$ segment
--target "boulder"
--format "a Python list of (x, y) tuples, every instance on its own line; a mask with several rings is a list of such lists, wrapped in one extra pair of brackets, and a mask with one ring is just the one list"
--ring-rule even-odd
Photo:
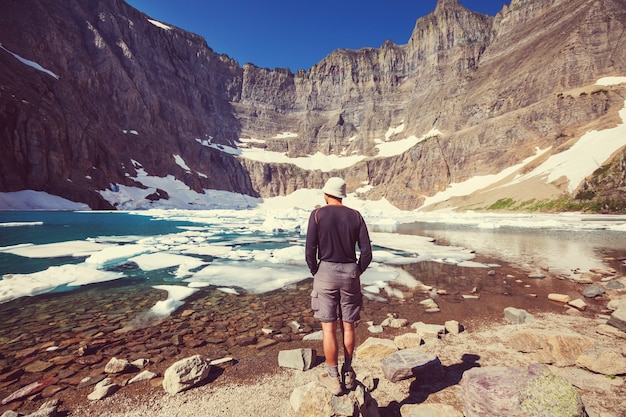
[(584, 368), (596, 373), (607, 375), (619, 375), (626, 374), (626, 358), (620, 353), (607, 348), (596, 348), (594, 349), (586, 350), (576, 359), (576, 366)]
[(211, 366), (209, 360), (205, 359), (199, 355), (195, 355), (190, 357), (180, 360), (168, 367), (164, 374), (163, 387), (168, 393), (172, 395), (191, 388), (195, 386), (207, 378), (209, 374)]
[(546, 367), (542, 365), (531, 365), (529, 368), (529, 379), (521, 386), (519, 394), (520, 407), (524, 415), (531, 417), (586, 417), (587, 413), (585, 412), (582, 400), (575, 387), (566, 380), (552, 372)]
[(586, 350), (594, 348), (595, 344), (593, 339), (581, 335), (573, 332), (563, 331), (531, 330), (520, 330), (509, 335), (507, 342), (510, 347), (518, 351), (526, 353), (530, 353), (535, 361), (548, 364), (553, 364), (557, 366), (573, 366), (580, 354)]
[(563, 378), (551, 372), (545, 365), (534, 364), (526, 368), (491, 367), (472, 368), (464, 373), (460, 383), (461, 389), (461, 396), (465, 417), (481, 417), (485, 416), (498, 417), (510, 416), (545, 417), (583, 417), (585, 413), (580, 396), (574, 387)]
[(297, 417), (380, 417), (377, 403), (370, 393), (361, 383), (357, 383), (356, 388), (344, 395), (338, 396), (333, 395), (324, 387), (316, 382), (312, 382), (304, 386), (296, 388), (292, 393), (290, 399), (290, 404), (295, 411)]
[(388, 356), (398, 350), (398, 348), (393, 341), (386, 339), (377, 338), (369, 337), (364, 343), (357, 347), (355, 353), (357, 357), (362, 358), (379, 358)]
[(436, 355), (426, 353), (415, 350), (400, 350), (387, 357), (382, 360), (382, 370), (386, 378), (393, 383), (423, 374), (434, 374), (439, 377), (443, 375), (443, 370), (442, 365), (439, 359)]
[(533, 316), (524, 310), (512, 307), (508, 307), (504, 309), (504, 318), (509, 322), (515, 324), (522, 324), (527, 321), (534, 320)]
[(278, 353), (278, 362), (279, 366), (303, 371), (309, 370), (315, 358), (316, 354), (315, 350), (308, 348), (300, 348), (302, 349), (283, 350)]

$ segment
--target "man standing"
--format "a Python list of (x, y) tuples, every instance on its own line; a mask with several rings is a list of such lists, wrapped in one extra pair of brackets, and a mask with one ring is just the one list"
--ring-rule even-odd
[[(358, 319), (362, 303), (360, 276), (366, 269), (372, 260), (371, 244), (366, 224), (360, 213), (343, 205), (342, 199), (346, 197), (346, 185), (343, 179), (336, 177), (331, 177), (322, 188), (326, 205), (313, 211), (310, 216), (307, 230), (305, 252), (307, 265), (314, 277), (313, 290), (311, 294), (311, 305), (315, 317), (321, 321), (323, 337), (323, 348), (328, 371), (319, 377), (320, 382), (335, 395), (340, 395), (343, 391), (342, 383), (348, 391), (356, 387), (356, 375), (352, 367), (352, 359), (355, 346), (355, 323)], [(337, 324), (340, 318), (343, 338), (344, 362), (339, 379), (338, 358)], [(359, 245), (360, 255), (357, 260), (355, 245)]]

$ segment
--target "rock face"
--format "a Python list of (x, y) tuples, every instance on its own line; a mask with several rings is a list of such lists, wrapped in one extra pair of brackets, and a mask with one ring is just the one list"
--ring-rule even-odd
[[(623, 1), (565, 0), (513, 1), (493, 17), (466, 10), (457, 0), (440, 0), (431, 14), (418, 19), (406, 46), (385, 42), (379, 49), (335, 50), (309, 70), (263, 69), (248, 63), (242, 67), (228, 56), (215, 54), (200, 36), (154, 22), (121, 0), (71, 0), (59, 4), (36, 0), (10, 0), (0, 3), (0, 145), (0, 191), (39, 190), (89, 204), (93, 208), (112, 208), (115, 199), (105, 193), (119, 193), (126, 186), (145, 190), (137, 206), (170, 199), (181, 183), (200, 194), (209, 189), (232, 191), (253, 196), (283, 195), (300, 188), (318, 188), (330, 174), (317, 170), (305, 170), (294, 165), (259, 162), (241, 158), (222, 146), (236, 146), (240, 139), (256, 139), (246, 144), (297, 157), (320, 153), (328, 155), (361, 155), (370, 157), (331, 174), (345, 176), (350, 192), (366, 181), (373, 187), (365, 198), (386, 198), (400, 208), (417, 208), (425, 198), (474, 176), (498, 173), (535, 154), (537, 147), (557, 153), (570, 147), (586, 130), (613, 127), (620, 121), (617, 113), (623, 106), (624, 86), (604, 87), (593, 85), (604, 76), (626, 75), (625, 37), (626, 20)], [(595, 195), (598, 188), (613, 199), (621, 196), (622, 182), (584, 180), (585, 196)], [(377, 145), (413, 137), (424, 138), (401, 154), (386, 156)], [(580, 186), (560, 179), (538, 188), (536, 198), (555, 196)], [(159, 188), (145, 176), (176, 179), (178, 186)], [(623, 177), (625, 166), (611, 166), (612, 179)], [(507, 197), (507, 188), (486, 195), (486, 200)], [(24, 30), (12, 30), (18, 23)]]

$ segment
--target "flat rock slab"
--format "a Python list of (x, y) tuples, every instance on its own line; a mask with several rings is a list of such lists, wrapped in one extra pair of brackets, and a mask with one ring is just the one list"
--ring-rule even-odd
[(415, 350), (401, 350), (387, 357), (382, 360), (382, 369), (385, 376), (391, 382), (396, 382), (423, 374), (427, 373), (441, 376), (443, 372), (442, 364), (436, 355), (426, 353)]

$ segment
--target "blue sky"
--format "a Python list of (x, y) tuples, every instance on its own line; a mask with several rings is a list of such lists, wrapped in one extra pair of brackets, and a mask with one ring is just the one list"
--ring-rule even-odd
[[(209, 46), (217, 53), (224, 53), (237, 60), (240, 65), (250, 62), (260, 67), (272, 68), (309, 69), (335, 49), (344, 48), (356, 50), (365, 47), (379, 47), (388, 39), (399, 45), (406, 44), (418, 18), (432, 12), (438, 0), (316, 0), (312, 1), (284, 0), (261, 1), (253, 0), (127, 0), (127, 3), (157, 20), (203, 36)], [(477, 12), (494, 15), (510, 2), (503, 0), (459, 0), (464, 7)]]

